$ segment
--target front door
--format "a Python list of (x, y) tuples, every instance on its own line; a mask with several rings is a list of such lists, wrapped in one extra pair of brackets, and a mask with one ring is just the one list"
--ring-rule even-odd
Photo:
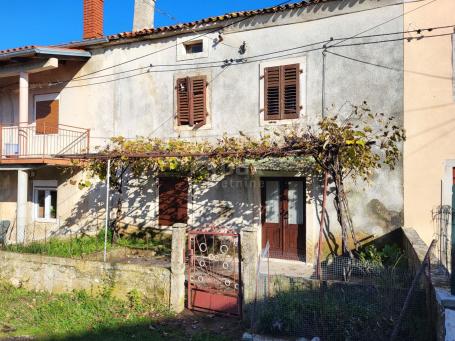
[(293, 259), (305, 260), (305, 242), (306, 238), (305, 219), (305, 183), (303, 179), (295, 178), (262, 178), (262, 243), (264, 248), (269, 241), (270, 249), (270, 256), (274, 258)]

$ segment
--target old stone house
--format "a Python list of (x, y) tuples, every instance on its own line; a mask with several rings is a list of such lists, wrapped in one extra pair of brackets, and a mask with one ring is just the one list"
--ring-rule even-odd
[[(295, 125), (315, 125), (325, 107), (343, 111), (351, 104), (367, 102), (372, 110), (393, 115), (398, 125), (403, 123), (404, 73), (371, 66), (377, 64), (393, 66), (396, 71), (404, 69), (404, 6), (402, 0), (310, 0), (269, 8), (227, 14), (178, 25), (153, 28), (153, 0), (135, 12), (134, 31), (107, 36), (103, 35), (103, 0), (84, 0), (84, 40), (56, 46), (30, 46), (0, 51), (0, 220), (12, 222), (7, 239), (20, 242), (101, 227), (103, 222), (105, 187), (102, 182), (95, 183), (88, 189), (79, 189), (78, 184), (86, 175), (69, 171), (72, 162), (63, 155), (95, 151), (96, 146), (104, 146), (112, 136), (150, 136), (201, 140), (242, 133), (257, 137), (263, 130)], [(130, 186), (126, 194), (124, 223), (135, 227), (163, 229), (177, 222), (185, 222), (192, 228), (214, 225), (237, 229), (257, 229), (260, 245), (269, 239), (274, 257), (313, 261), (318, 237), (321, 183), (299, 172), (280, 165), (260, 168), (254, 176), (240, 173), (194, 185), (184, 179), (150, 178), (138, 180), (137, 186)], [(401, 164), (393, 171), (383, 170), (376, 174), (371, 185), (356, 183), (349, 186), (352, 214), (359, 239), (384, 235), (403, 224), (403, 169)], [(337, 239), (340, 232), (332, 204), (329, 199), (329, 238)], [(368, 61), (369, 66), (338, 55)]]

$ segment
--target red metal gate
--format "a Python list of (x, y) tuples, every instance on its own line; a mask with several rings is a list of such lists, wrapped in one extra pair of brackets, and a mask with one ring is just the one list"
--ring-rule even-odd
[(188, 245), (189, 255), (188, 278), (188, 309), (210, 312), (215, 312), (240, 316), (242, 311), (241, 306), (242, 299), (241, 292), (240, 234), (233, 232), (220, 232), (196, 230), (189, 232)]

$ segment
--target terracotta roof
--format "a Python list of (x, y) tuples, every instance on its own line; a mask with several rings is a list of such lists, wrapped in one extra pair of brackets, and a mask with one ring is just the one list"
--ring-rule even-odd
[(28, 45), (30, 46), (25, 46), (13, 48), (2, 50), (0, 50), (0, 54), (3, 54), (17, 52), (26, 50), (30, 50), (35, 48), (38, 46)]
[(157, 33), (162, 33), (172, 31), (182, 31), (197, 27), (197, 26), (207, 24), (243, 17), (249, 17), (257, 15), (281, 12), (287, 10), (302, 8), (316, 4), (337, 1), (343, 1), (341, 0), (308, 0), (295, 3), (254, 10), (251, 10), (228, 13), (223, 15), (210, 17), (191, 22), (166, 26), (154, 28), (145, 28), (141, 30), (132, 32), (124, 32), (107, 36), (110, 41), (122, 39), (135, 38), (149, 35)]

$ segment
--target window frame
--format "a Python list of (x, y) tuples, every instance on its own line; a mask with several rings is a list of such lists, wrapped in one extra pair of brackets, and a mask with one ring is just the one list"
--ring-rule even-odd
[[(196, 35), (191, 36), (183, 36), (177, 38), (176, 57), (176, 61), (182, 61), (198, 59), (204, 59), (209, 57), (211, 42), (210, 37), (199, 37)], [(202, 42), (202, 52), (194, 53), (187, 53), (187, 50), (185, 44), (189, 45), (194, 42), (198, 42), (200, 39)]]
[[(197, 72), (191, 73), (184, 72), (174, 74), (173, 81), (174, 114), (174, 121), (173, 125), (176, 132), (185, 134), (185, 132), (194, 133), (198, 131), (211, 130), (212, 128), (211, 101), (211, 82), (212, 76), (210, 72)], [(205, 124), (201, 125), (195, 124), (191, 126), (189, 125), (180, 125), (179, 116), (179, 99), (178, 95), (177, 86), (179, 80), (186, 78), (205, 78), (206, 85), (205, 92), (205, 110), (206, 108)]]
[[(186, 55), (199, 55), (199, 56), (204, 53), (204, 42), (201, 38), (200, 40), (195, 40), (184, 43), (185, 51)], [(197, 46), (200, 46), (201, 50), (199, 51), (194, 52), (193, 49), (193, 48)]]
[(44, 134), (40, 133), (36, 133), (37, 111), (37, 102), (53, 101), (57, 101), (60, 103), (59, 104), (58, 118), (60, 122), (61, 101), (60, 97), (60, 93), (51, 93), (47, 94), (37, 94), (33, 96), (33, 118), (32, 116), (33, 121), (33, 125), (35, 128), (34, 130), (36, 135), (58, 135), (58, 126), (57, 128), (57, 132), (48, 133)]
[[(264, 115), (264, 119), (268, 121), (272, 121), (288, 119), (295, 119), (299, 118), (300, 104), (299, 98), (300, 96), (300, 77), (301, 71), (299, 62), (294, 64), (289, 64), (278, 66), (273, 66), (264, 68)], [(295, 98), (296, 112), (291, 114), (287, 114), (285, 105), (286, 101), (286, 69), (287, 67), (291, 68), (294, 75), (294, 70), (297, 70), (297, 76), (294, 83), (295, 87)], [(268, 81), (268, 74), (273, 71), (270, 70), (274, 68), (277, 73), (278, 81), (272, 85), (272, 88), (276, 88), (278, 95), (276, 106), (277, 105), (278, 112), (274, 114), (267, 112), (269, 102), (268, 93), (269, 86)], [(278, 116), (276, 117), (270, 117), (272, 116)]]
[[(306, 113), (307, 69), (306, 55), (301, 57), (291, 58), (273, 61), (265, 61), (259, 65), (259, 104), (258, 108), (259, 118), (259, 124), (261, 127), (266, 126), (271, 126), (290, 125), (298, 123), (304, 118)], [(265, 93), (266, 89), (265, 82), (265, 69), (271, 67), (279, 67), (294, 64), (300, 64), (300, 73), (298, 89), (299, 93), (298, 101), (300, 107), (296, 116), (296, 118), (288, 118), (266, 119), (266, 98)]]
[[(46, 222), (53, 223), (57, 222), (58, 218), (58, 189), (57, 182), (52, 180), (46, 181), (34, 181), (33, 188), (33, 217), (34, 221), (41, 222)], [(39, 217), (39, 204), (38, 199), (39, 197), (38, 192), (43, 191), (45, 192), (44, 217)], [(51, 218), (51, 192), (56, 192), (56, 205), (55, 203), (56, 214), (55, 218)]]

